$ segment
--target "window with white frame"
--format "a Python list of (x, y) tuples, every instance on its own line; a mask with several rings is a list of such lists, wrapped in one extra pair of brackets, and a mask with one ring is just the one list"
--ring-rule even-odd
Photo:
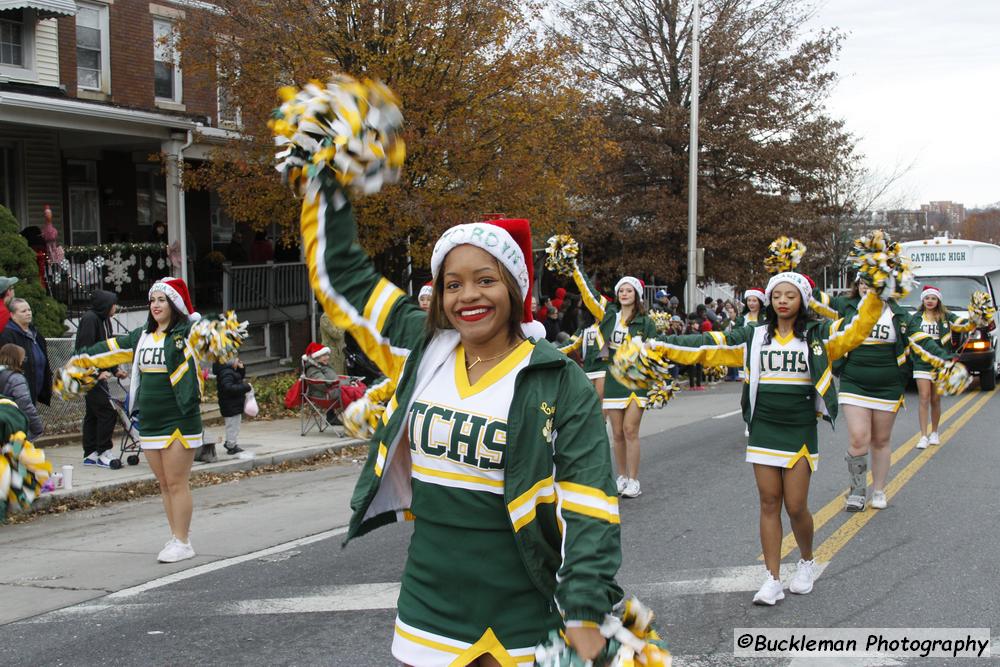
[(110, 66), (108, 8), (106, 5), (77, 2), (78, 12), (76, 16), (76, 33), (77, 77), (78, 87), (82, 89), (109, 92), (110, 76)]
[(96, 244), (100, 242), (100, 217), (97, 181), (97, 163), (92, 160), (67, 160), (65, 174), (67, 184), (68, 208), (70, 227), (70, 242), (75, 245)]
[(232, 91), (233, 86), (239, 75), (238, 65), (235, 71), (223, 72), (220, 68), (217, 72), (218, 92), (218, 123), (220, 127), (239, 129), (242, 125), (242, 116), (241, 109)]
[(177, 103), (182, 102), (182, 88), (179, 52), (177, 48), (177, 36), (174, 24), (170, 21), (160, 18), (154, 18), (153, 22), (154, 36), (154, 87), (155, 97), (159, 100)]
[(0, 18), (0, 64), (15, 67), (26, 67), (24, 24), (21, 18), (21, 12), (12, 12), (4, 13), (11, 15)]

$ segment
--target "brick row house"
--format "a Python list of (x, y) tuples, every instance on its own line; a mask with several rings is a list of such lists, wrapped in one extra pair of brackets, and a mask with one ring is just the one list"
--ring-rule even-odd
[[(0, 202), (14, 212), (22, 227), (43, 227), (48, 206), (61, 243), (72, 250), (49, 282), (50, 291), (67, 299), (73, 311), (92, 287), (114, 285), (126, 300), (144, 301), (143, 285), (166, 273), (182, 274), (197, 286), (199, 299), (219, 301), (220, 291), (217, 275), (195, 275), (203, 257), (230, 244), (233, 228), (214, 193), (180, 189), (178, 165), (206, 159), (211, 149), (238, 130), (238, 113), (227, 105), (212, 76), (185, 76), (182, 54), (170, 46), (176, 35), (175, 25), (189, 12), (210, 10), (210, 5), (193, 0), (0, 0)], [(158, 241), (156, 222), (166, 223), (168, 244), (177, 241), (172, 258), (161, 242), (159, 254), (145, 247), (137, 258), (129, 249), (110, 257), (121, 245)], [(111, 272), (105, 263), (124, 262), (124, 271)]]

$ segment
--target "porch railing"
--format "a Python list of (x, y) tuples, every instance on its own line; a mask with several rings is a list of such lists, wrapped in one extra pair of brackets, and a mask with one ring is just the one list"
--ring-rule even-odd
[(307, 305), (312, 293), (308, 280), (308, 270), (304, 263), (269, 263), (263, 264), (241, 265), (224, 264), (223, 269), (223, 309), (242, 311), (265, 309), (281, 311), (283, 307)]
[(159, 244), (110, 244), (95, 246), (74, 246), (65, 249), (65, 259), (59, 263), (49, 263), (44, 271), (49, 294), (66, 305), (71, 315), (85, 310), (89, 307), (91, 294), (96, 288), (114, 292), (118, 295), (120, 307), (144, 305), (148, 300), (148, 291), (157, 279), (171, 272), (166, 246)]

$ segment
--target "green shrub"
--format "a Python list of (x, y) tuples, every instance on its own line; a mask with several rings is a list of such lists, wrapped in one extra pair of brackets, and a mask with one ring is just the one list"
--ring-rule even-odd
[(18, 277), (19, 281), (14, 288), (17, 296), (26, 299), (32, 308), (34, 324), (45, 338), (62, 337), (65, 332), (66, 307), (47, 294), (39, 279), (38, 266), (35, 253), (21, 234), (19, 224), (9, 209), (0, 204), (0, 274), (10, 277)]
[(284, 406), (284, 398), (289, 390), (299, 377), (298, 372), (289, 372), (257, 379), (248, 378), (249, 382), (253, 385), (255, 397), (258, 403), (260, 412), (258, 418), (267, 419), (273, 419), (297, 416), (298, 412), (287, 410)]

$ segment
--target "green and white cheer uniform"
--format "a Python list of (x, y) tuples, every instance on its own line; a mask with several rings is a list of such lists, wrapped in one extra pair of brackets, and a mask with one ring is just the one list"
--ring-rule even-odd
[(580, 331), (572, 337), (570, 341), (558, 350), (567, 355), (581, 349), (581, 355), (583, 362), (583, 369), (589, 380), (604, 379), (608, 365), (608, 359), (599, 357), (602, 344), (599, 327), (595, 324)]
[[(975, 330), (977, 326), (968, 319), (959, 317), (949, 312), (944, 320), (940, 321), (923, 310), (919, 309), (911, 318), (910, 325), (911, 330), (919, 329), (940, 345), (943, 350), (950, 352), (954, 350), (958, 342), (951, 334), (955, 333), (967, 333)], [(918, 356), (913, 362), (913, 378), (935, 381), (934, 366)]]
[(366, 355), (397, 381), (397, 389), (377, 426), (353, 496), (348, 541), (397, 520), (416, 521), (399, 602), (393, 649), (413, 664), (425, 666), (465, 665), (488, 653), (503, 665), (530, 664), (533, 656), (522, 651), (544, 639), (551, 628), (599, 624), (623, 595), (614, 578), (620, 562), (620, 520), (606, 432), (595, 392), (581, 369), (544, 339), (519, 348), (526, 357), (469, 388), (456, 331), (444, 330), (426, 336), (426, 314), (408, 300), (403, 292), (377, 273), (358, 242), (351, 205), (334, 206), (343, 196), (336, 183), (327, 181), (315, 198), (305, 198), (300, 226), (311, 285), (324, 310), (336, 326), (352, 331)]
[(520, 559), (505, 506), (503, 491), (508, 418), (516, 377), (526, 366), (534, 345), (526, 340), (502, 363), (485, 374), (475, 385), (469, 385), (462, 346), (439, 367), (424, 390), (413, 401), (407, 426), (412, 470), (412, 512), (416, 518), (398, 604), (398, 615), (392, 649), (394, 657), (409, 665), (446, 664), (456, 659), (454, 653), (438, 646), (464, 651), (489, 631), (516, 663), (530, 663), (542, 631), (562, 627), (561, 619), (548, 599), (535, 587)]
[(817, 416), (833, 422), (837, 415), (837, 393), (833, 380), (833, 363), (861, 344), (879, 316), (883, 303), (871, 292), (850, 320), (813, 320), (806, 325), (805, 339), (769, 337), (769, 327), (749, 325), (722, 332), (675, 336), (658, 336), (664, 355), (674, 362), (686, 365), (701, 364), (708, 366), (743, 366), (745, 378), (742, 400), (743, 416), (751, 431), (745, 456), (747, 462), (790, 469), (803, 458), (814, 471), (818, 464)]
[[(622, 322), (620, 305), (616, 302), (610, 302), (598, 292), (578, 264), (574, 268), (573, 279), (580, 292), (584, 304), (598, 322), (600, 358), (608, 362), (622, 343), (629, 338), (639, 336), (645, 339), (654, 337), (657, 333), (655, 322), (645, 314), (636, 314), (627, 326)], [(610, 371), (605, 371), (603, 409), (624, 409), (633, 401), (641, 408), (645, 408), (647, 401), (647, 392), (643, 390), (635, 390), (627, 388), (615, 380)]]
[(905, 387), (898, 371), (899, 365), (895, 356), (896, 329), (892, 322), (893, 312), (886, 303), (877, 323), (861, 346), (850, 353), (841, 371), (839, 391), (839, 401), (841, 405), (851, 405), (879, 411), (897, 412), (902, 405)]
[(177, 440), (185, 449), (203, 446), (203, 431), (200, 408), (203, 384), (198, 362), (187, 338), (191, 324), (183, 323), (166, 333), (149, 333), (142, 327), (83, 349), (78, 353), (90, 355), (90, 364), (102, 369), (122, 364), (132, 364), (128, 404), (132, 413), (138, 413), (140, 444), (143, 449), (165, 449)]
[[(878, 321), (866, 338), (865, 344), (836, 364), (834, 370), (840, 377), (840, 403), (879, 411), (896, 412), (902, 404), (904, 391), (912, 372), (911, 356), (935, 368), (945, 365), (950, 355), (931, 336), (912, 324), (911, 316), (893, 300), (888, 300)], [(850, 297), (831, 298), (818, 289), (814, 294), (813, 309), (827, 317), (835, 315), (850, 317), (857, 310), (859, 299)]]

